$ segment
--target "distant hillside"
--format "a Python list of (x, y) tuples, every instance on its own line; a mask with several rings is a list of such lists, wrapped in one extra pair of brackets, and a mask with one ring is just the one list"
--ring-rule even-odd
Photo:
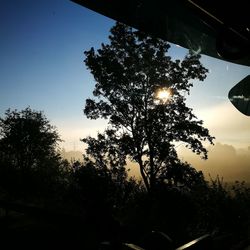
[[(237, 180), (240, 181), (244, 181), (250, 184), (250, 148), (237, 149), (230, 145), (218, 143), (214, 146), (209, 148), (208, 160), (203, 160), (198, 156), (192, 153), (187, 150), (182, 150), (179, 154), (180, 159), (188, 162), (194, 167), (198, 170), (201, 170), (204, 174), (207, 180), (210, 180), (210, 175), (213, 179), (218, 176), (228, 183), (233, 183)], [(83, 152), (79, 151), (66, 151), (64, 148), (61, 152), (62, 157), (70, 161), (83, 161)], [(140, 178), (140, 173), (139, 168), (137, 164), (133, 163), (128, 160), (126, 168), (129, 169), (128, 175), (133, 177)]]
[(201, 160), (199, 156), (193, 154), (186, 150), (182, 150), (179, 154), (180, 158), (188, 162), (192, 165), (198, 170), (202, 170), (206, 177), (209, 179), (209, 173), (214, 179), (218, 175), (223, 178), (225, 182), (233, 182), (236, 180), (241, 181), (250, 182), (250, 148), (241, 149), (237, 149), (231, 145), (217, 143), (215, 146), (209, 147), (208, 160)]
[(82, 163), (83, 159), (83, 152), (79, 151), (65, 151), (65, 149), (63, 149), (60, 153), (63, 158), (69, 161), (81, 161)]

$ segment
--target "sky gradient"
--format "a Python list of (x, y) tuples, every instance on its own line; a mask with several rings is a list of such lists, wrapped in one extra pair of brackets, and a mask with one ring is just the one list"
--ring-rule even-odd
[[(102, 131), (107, 123), (103, 120), (93, 121), (87, 120), (83, 113), (84, 104), (87, 97), (91, 97), (91, 93), (94, 87), (94, 79), (83, 63), (84, 57), (83, 52), (93, 47), (98, 48), (102, 42), (108, 42), (109, 29), (113, 26), (114, 21), (69, 1), (59, 0), (29, 1), (25, 0), (19, 1), (8, 0), (10, 1), (1, 1), (0, 14), (0, 105), (0, 117), (7, 108), (23, 109), (28, 106), (36, 110), (43, 110), (48, 119), (58, 128), (59, 133), (64, 141), (61, 146), (68, 150), (83, 150), (83, 144), (78, 140), (88, 135), (95, 135), (97, 131)], [(250, 73), (250, 68), (226, 62), (206, 56), (202, 56), (202, 63), (210, 70), (207, 79), (202, 83), (196, 83), (188, 99), (188, 104), (192, 107), (199, 118), (204, 120), (204, 124), (216, 138), (216, 142), (230, 145), (237, 149), (246, 149), (250, 144), (250, 118), (243, 115), (236, 110), (227, 98), (228, 92), (233, 86)], [(174, 58), (183, 58), (188, 51), (173, 44), (169, 53)]]

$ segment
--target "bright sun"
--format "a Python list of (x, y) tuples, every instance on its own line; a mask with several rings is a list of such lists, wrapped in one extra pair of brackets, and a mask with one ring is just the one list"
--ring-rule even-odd
[(156, 95), (156, 98), (161, 101), (165, 103), (166, 102), (170, 99), (171, 95), (171, 93), (169, 89), (167, 88), (162, 88), (159, 90), (158, 91)]

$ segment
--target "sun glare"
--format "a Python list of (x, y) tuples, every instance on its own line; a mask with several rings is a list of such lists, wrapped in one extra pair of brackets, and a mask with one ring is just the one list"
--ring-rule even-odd
[(167, 88), (162, 88), (158, 90), (156, 96), (156, 98), (160, 101), (164, 103), (168, 101), (171, 97), (171, 93), (169, 89)]

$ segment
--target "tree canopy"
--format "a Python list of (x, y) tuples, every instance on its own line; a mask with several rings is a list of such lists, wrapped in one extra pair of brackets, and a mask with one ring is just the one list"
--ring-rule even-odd
[[(167, 42), (117, 22), (112, 29), (109, 37), (110, 43), (101, 45), (100, 49), (96, 50), (92, 48), (85, 52), (86, 57), (85, 64), (94, 76), (95, 82), (95, 87), (93, 92), (94, 98), (86, 100), (84, 112), (88, 118), (93, 119), (103, 118), (108, 120), (108, 127), (103, 134), (99, 134), (97, 139), (89, 137), (82, 140), (88, 144), (87, 153), (95, 162), (98, 166), (107, 165), (119, 168), (125, 166), (127, 157), (131, 161), (138, 163), (143, 180), (147, 189), (151, 191), (159, 180), (167, 179), (172, 168), (184, 164), (178, 158), (175, 146), (177, 142), (184, 142), (187, 147), (205, 159), (207, 158), (207, 151), (203, 144), (204, 140), (213, 143), (213, 138), (207, 129), (203, 127), (203, 122), (196, 117), (191, 108), (186, 106), (186, 97), (190, 92), (194, 80), (204, 81), (208, 71), (200, 62), (200, 56), (191, 52), (182, 60), (172, 60), (167, 53), (170, 47)], [(168, 92), (160, 92), (163, 90)]]
[(48, 120), (42, 112), (33, 110), (29, 107), (21, 111), (8, 109), (5, 113), (5, 117), (0, 117), (0, 168), (1, 186), (8, 190), (12, 190), (16, 193), (22, 192), (26, 195), (36, 191), (36, 189), (44, 192), (57, 182), (61, 169), (65, 164), (62, 160), (57, 151), (58, 142), (60, 141), (56, 128), (52, 126)]
[(57, 145), (60, 140), (59, 136), (56, 130), (49, 122), (42, 112), (34, 111), (29, 108), (27, 108), (19, 112), (17, 110), (11, 111), (9, 108), (5, 113), (5, 118), (0, 118), (0, 150), (4, 155), (5, 157), (9, 157), (14, 165), (19, 168), (31, 168), (40, 162), (54, 157), (57, 155), (56, 148)]

